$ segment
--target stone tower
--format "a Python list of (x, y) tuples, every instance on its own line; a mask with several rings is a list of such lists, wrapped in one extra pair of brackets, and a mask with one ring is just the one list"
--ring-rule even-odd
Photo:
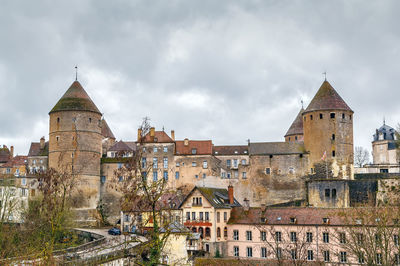
[(304, 109), (302, 107), (301, 109), (293, 122), (287, 132), (284, 137), (286, 142), (302, 142), (303, 140), (303, 121), (302, 114), (304, 111)]
[[(302, 115), (303, 119), (304, 143), (305, 149), (310, 153), (309, 158), (309, 168), (315, 169), (316, 164), (328, 162), (332, 168), (332, 176), (336, 178), (353, 179), (353, 112), (331, 85), (328, 81), (325, 80), (312, 100)], [(326, 156), (323, 155), (326, 151)], [(327, 159), (322, 160), (323, 157)]]
[(101, 119), (102, 115), (96, 106), (78, 81), (74, 81), (66, 92), (49, 113), (50, 118), (49, 133), (49, 167), (60, 171), (74, 174), (78, 181), (77, 190), (78, 188), (78, 208), (87, 209), (95, 209), (99, 199), (100, 175), (100, 162), (102, 146), (101, 123)]
[(373, 164), (376, 165), (387, 165), (388, 167), (391, 165), (398, 167), (397, 151), (396, 146), (396, 130), (393, 128), (385, 124), (385, 123), (378, 129), (376, 129), (376, 133), (373, 136), (372, 146)]

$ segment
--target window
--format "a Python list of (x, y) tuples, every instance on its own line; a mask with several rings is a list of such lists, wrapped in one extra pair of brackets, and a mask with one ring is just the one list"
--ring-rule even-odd
[(217, 221), (219, 224), (220, 220), (220, 212), (217, 212)]
[(277, 242), (281, 242), (282, 240), (281, 236), (281, 232), (280, 231), (276, 231), (278, 232), (275, 232), (275, 241)]
[(335, 157), (335, 150), (333, 150), (332, 153), (332, 157)]
[(101, 182), (103, 185), (106, 181), (106, 176), (101, 176)]
[(239, 247), (238, 246), (234, 246), (234, 255), (235, 257), (239, 257)]
[(339, 233), (339, 239), (341, 244), (345, 244), (346, 242), (346, 234), (344, 233)]
[(242, 159), (241, 162), (242, 165), (246, 165), (246, 159)]
[(252, 247), (247, 247), (247, 257), (252, 257)]
[(231, 166), (231, 161), (232, 160), (228, 159), (226, 161), (226, 166), (229, 167)]
[(191, 153), (194, 154), (192, 155), (197, 154), (197, 149), (195, 148), (194, 147), (191, 151)]
[(290, 251), (292, 260), (297, 260), (297, 251), (294, 249), (293, 249)]
[(190, 221), (190, 212), (186, 212), (186, 220), (189, 221)]
[(217, 229), (217, 237), (221, 237), (221, 230), (219, 226)]
[(60, 118), (58, 116), (57, 121), (58, 124), (60, 122)]
[(227, 238), (228, 236), (228, 232), (227, 227), (224, 227), (224, 238)]
[(313, 254), (313, 250), (307, 250), (307, 260), (310, 261), (314, 260)]
[(295, 224), (297, 220), (295, 217), (290, 217), (290, 223)]
[(22, 178), (21, 181), (21, 185), (25, 186), (26, 184), (26, 178)]
[(233, 240), (239, 240), (239, 231), (237, 230), (233, 230)]
[(342, 113), (342, 119), (345, 119), (345, 115), (346, 114)]
[(157, 181), (158, 179), (158, 173), (159, 172), (155, 171), (153, 173), (153, 181)]
[(340, 254), (340, 262), (342, 263), (346, 263), (347, 261), (347, 252), (343, 251), (341, 251)]
[(233, 161), (233, 167), (236, 168), (238, 167), (238, 161), (239, 160), (235, 159)]
[(399, 254), (395, 254), (394, 257), (394, 261), (395, 265), (400, 265), (400, 258)]
[(382, 240), (381, 234), (375, 234), (375, 240), (377, 244), (381, 244)]
[(179, 167), (180, 166), (180, 162), (177, 162), (176, 165), (176, 167)]
[(208, 162), (207, 161), (203, 161), (203, 167), (204, 169), (208, 168)]
[(228, 221), (227, 220), (227, 212), (224, 212), (224, 222)]
[(271, 172), (271, 169), (270, 168), (266, 168), (266, 170), (265, 171), (268, 176)]
[(321, 112), (319, 115), (320, 119), (323, 119), (323, 114)]
[(335, 134), (332, 134), (332, 135), (331, 139), (334, 140), (335, 140)]
[(211, 235), (211, 231), (209, 227), (206, 227), (205, 232), (205, 237), (210, 237)]
[(247, 241), (251, 241), (252, 239), (252, 231), (246, 231), (246, 239)]
[(158, 150), (158, 149), (155, 145), (155, 147), (153, 147), (153, 151), (155, 154)]
[(332, 189), (332, 198), (336, 198), (336, 189)]
[(359, 245), (363, 244), (364, 240), (364, 235), (361, 233), (357, 233), (357, 244)]
[(142, 169), (146, 168), (147, 163), (146, 162), (146, 158), (143, 158), (142, 156), (141, 163), (141, 168), (144, 168)]
[(324, 262), (329, 262), (330, 260), (330, 251), (328, 250), (324, 250), (323, 252)]
[(304, 121), (306, 121), (306, 117), (304, 115)]
[[(199, 215), (199, 220), (202, 221), (203, 221), (204, 216), (203, 218), (203, 212), (200, 212)], [(201, 199), (201, 198), (200, 197), (200, 199)]]
[(266, 241), (266, 234), (267, 236), (266, 231), (261, 231), (260, 234), (260, 238), (262, 241)]
[(267, 258), (267, 249), (264, 247), (262, 247), (261, 250), (261, 257), (263, 258)]
[(238, 174), (239, 176), (238, 172), (239, 171), (234, 171), (234, 178), (238, 178)]
[(197, 165), (197, 163), (196, 162), (192, 162), (192, 167), (196, 167)]
[(242, 172), (242, 178), (245, 179), (247, 178), (247, 173), (246, 172)]
[(313, 236), (312, 232), (307, 232), (306, 235), (306, 241), (307, 243), (311, 243), (313, 240)]
[(199, 176), (196, 174), (195, 177), (197, 180)]
[(176, 171), (175, 174), (175, 178), (178, 179), (179, 179), (179, 174), (180, 176), (179, 171)]
[(328, 232), (324, 232), (323, 235), (323, 242), (325, 243), (329, 243), (329, 233)]
[(169, 158), (165, 157), (163, 159), (163, 167), (164, 169), (168, 168), (168, 159)]
[(209, 221), (209, 212), (205, 212), (205, 221)]
[(163, 152), (166, 153), (168, 152), (168, 147), (164, 146), (163, 148)]
[(330, 113), (330, 118), (333, 119), (335, 118), (335, 113)]
[(283, 258), (282, 257), (282, 250), (279, 246), (276, 250), (276, 257), (279, 259)]
[(227, 178), (230, 179), (231, 177), (231, 172), (228, 172), (227, 174)]
[(310, 120), (313, 120), (313, 115), (310, 115)]
[(192, 220), (195, 221), (196, 219), (196, 212), (192, 212)]
[(296, 232), (290, 232), (290, 238), (291, 242), (297, 242), (297, 236)]
[(361, 254), (358, 254), (358, 261), (360, 264), (364, 264), (365, 262), (365, 257), (363, 252), (359, 253)]
[(330, 196), (330, 189), (325, 189), (325, 197), (329, 198)]
[(163, 171), (163, 176), (164, 180), (166, 180), (167, 182), (168, 178), (168, 171)]
[(393, 235), (393, 241), (395, 246), (399, 246), (399, 235)]
[(122, 182), (123, 181), (123, 177), (121, 176), (119, 176), (119, 182)]
[(153, 159), (153, 168), (156, 169), (158, 168), (158, 159), (159, 158), (155, 157)]
[(204, 172), (202, 175), (203, 180), (204, 179), (206, 178), (206, 174)]

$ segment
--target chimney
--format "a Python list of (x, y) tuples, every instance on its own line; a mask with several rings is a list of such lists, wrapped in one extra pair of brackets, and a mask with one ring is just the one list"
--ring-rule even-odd
[(10, 153), (11, 157), (14, 157), (14, 146), (11, 146), (10, 149)]
[(243, 207), (244, 211), (249, 211), (249, 201), (246, 197), (244, 200), (244, 206)]
[(150, 137), (151, 141), (154, 141), (155, 133), (155, 129), (156, 128), (152, 127), (150, 129)]
[(229, 200), (229, 204), (233, 205), (234, 203), (234, 194), (233, 187), (234, 186), (230, 185), (228, 187), (228, 194)]
[(175, 140), (175, 131), (173, 130), (171, 130), (171, 136), (172, 140), (176, 141)]
[(142, 134), (142, 130), (140, 127), (138, 130), (137, 137), (137, 141), (140, 142), (141, 140)]
[(188, 138), (185, 138), (184, 141), (184, 146), (188, 146), (189, 145), (189, 141)]
[(45, 146), (45, 137), (43, 137), (45, 136), (41, 137), (40, 142), (40, 149), (43, 150)]

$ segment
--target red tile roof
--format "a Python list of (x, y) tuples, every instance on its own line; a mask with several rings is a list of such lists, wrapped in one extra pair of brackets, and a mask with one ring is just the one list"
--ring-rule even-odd
[(45, 146), (44, 149), (41, 149), (40, 147), (40, 143), (38, 142), (32, 142), (30, 147), (28, 155), (29, 157), (34, 156), (47, 156), (48, 154), (48, 147), (49, 143), (47, 142), (45, 142)]
[[(185, 145), (185, 140), (181, 141), (176, 141), (176, 154), (179, 155), (212, 155), (212, 141), (210, 140), (187, 140), (187, 145)], [(196, 152), (195, 154), (191, 151), (196, 148)]]
[(285, 135), (286, 138), (286, 136), (297, 135), (303, 135), (303, 121), (302, 114), (304, 111), (304, 109), (302, 107), (300, 111), (298, 114), (288, 130)]
[(1, 148), (0, 146), (0, 163), (4, 163), (8, 162), (11, 158), (11, 154), (8, 148)]
[(304, 112), (308, 112), (320, 110), (341, 110), (352, 111), (350, 108), (336, 91), (331, 85), (328, 81), (324, 81), (320, 88)]
[(172, 138), (171, 138), (163, 131), (155, 131), (154, 138), (154, 139), (151, 138), (150, 133), (150, 132), (146, 134), (143, 141), (146, 143), (172, 143), (174, 142)]
[(101, 133), (104, 138), (116, 139), (115, 138), (115, 137), (113, 133), (109, 127), (106, 121), (104, 120), (106, 119), (102, 119), (101, 124)]
[[(264, 212), (261, 208), (251, 208), (247, 211), (242, 207), (236, 207), (232, 209), (230, 218), (227, 224), (257, 224), (284, 225), (293, 224), (290, 219), (295, 217), (297, 225), (311, 225), (324, 224), (324, 218), (328, 218), (327, 223), (325, 224), (334, 225), (339, 225), (343, 224), (343, 220), (339, 215), (345, 211), (351, 212), (351, 209), (320, 208), (300, 207), (278, 208), (266, 208)], [(267, 222), (262, 222), (260, 218), (265, 218)]]
[(223, 146), (213, 146), (213, 154), (217, 156), (220, 155), (246, 155), (250, 154), (248, 152), (249, 146), (247, 145), (227, 145)]
[(1, 166), (4, 167), (16, 167), (23, 166), (27, 164), (27, 156), (16, 156), (3, 165)]

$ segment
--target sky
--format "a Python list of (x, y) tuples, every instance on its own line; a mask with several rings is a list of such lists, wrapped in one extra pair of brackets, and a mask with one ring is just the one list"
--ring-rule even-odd
[(48, 113), (75, 79), (75, 65), (78, 65), (78, 79), (104, 116), (117, 139), (134, 140), (143, 117), (149, 117), (156, 130), (175, 131), (176, 139), (212, 139), (214, 144), (246, 144), (248, 139), (252, 141), (284, 141), (283, 137), (300, 109), (302, 99), (306, 107), (324, 80), (322, 73), (326, 71), (328, 80), (354, 112), (354, 145), (371, 149), (372, 134), (382, 125), (384, 116), (388, 125), (396, 127), (400, 120), (399, 87), (400, 37), (399, 18), (400, 1), (339, 0), (333, 1), (309, 0), (298, 1), (272, 0), (215, 1), (167, 0), (137, 1), (73, 0), (63, 1), (41, 0), (34, 1), (2, 0), (0, 11), (0, 144), (14, 145), (17, 154), (27, 154), (32, 141), (38, 141), (43, 135), (48, 139)]

